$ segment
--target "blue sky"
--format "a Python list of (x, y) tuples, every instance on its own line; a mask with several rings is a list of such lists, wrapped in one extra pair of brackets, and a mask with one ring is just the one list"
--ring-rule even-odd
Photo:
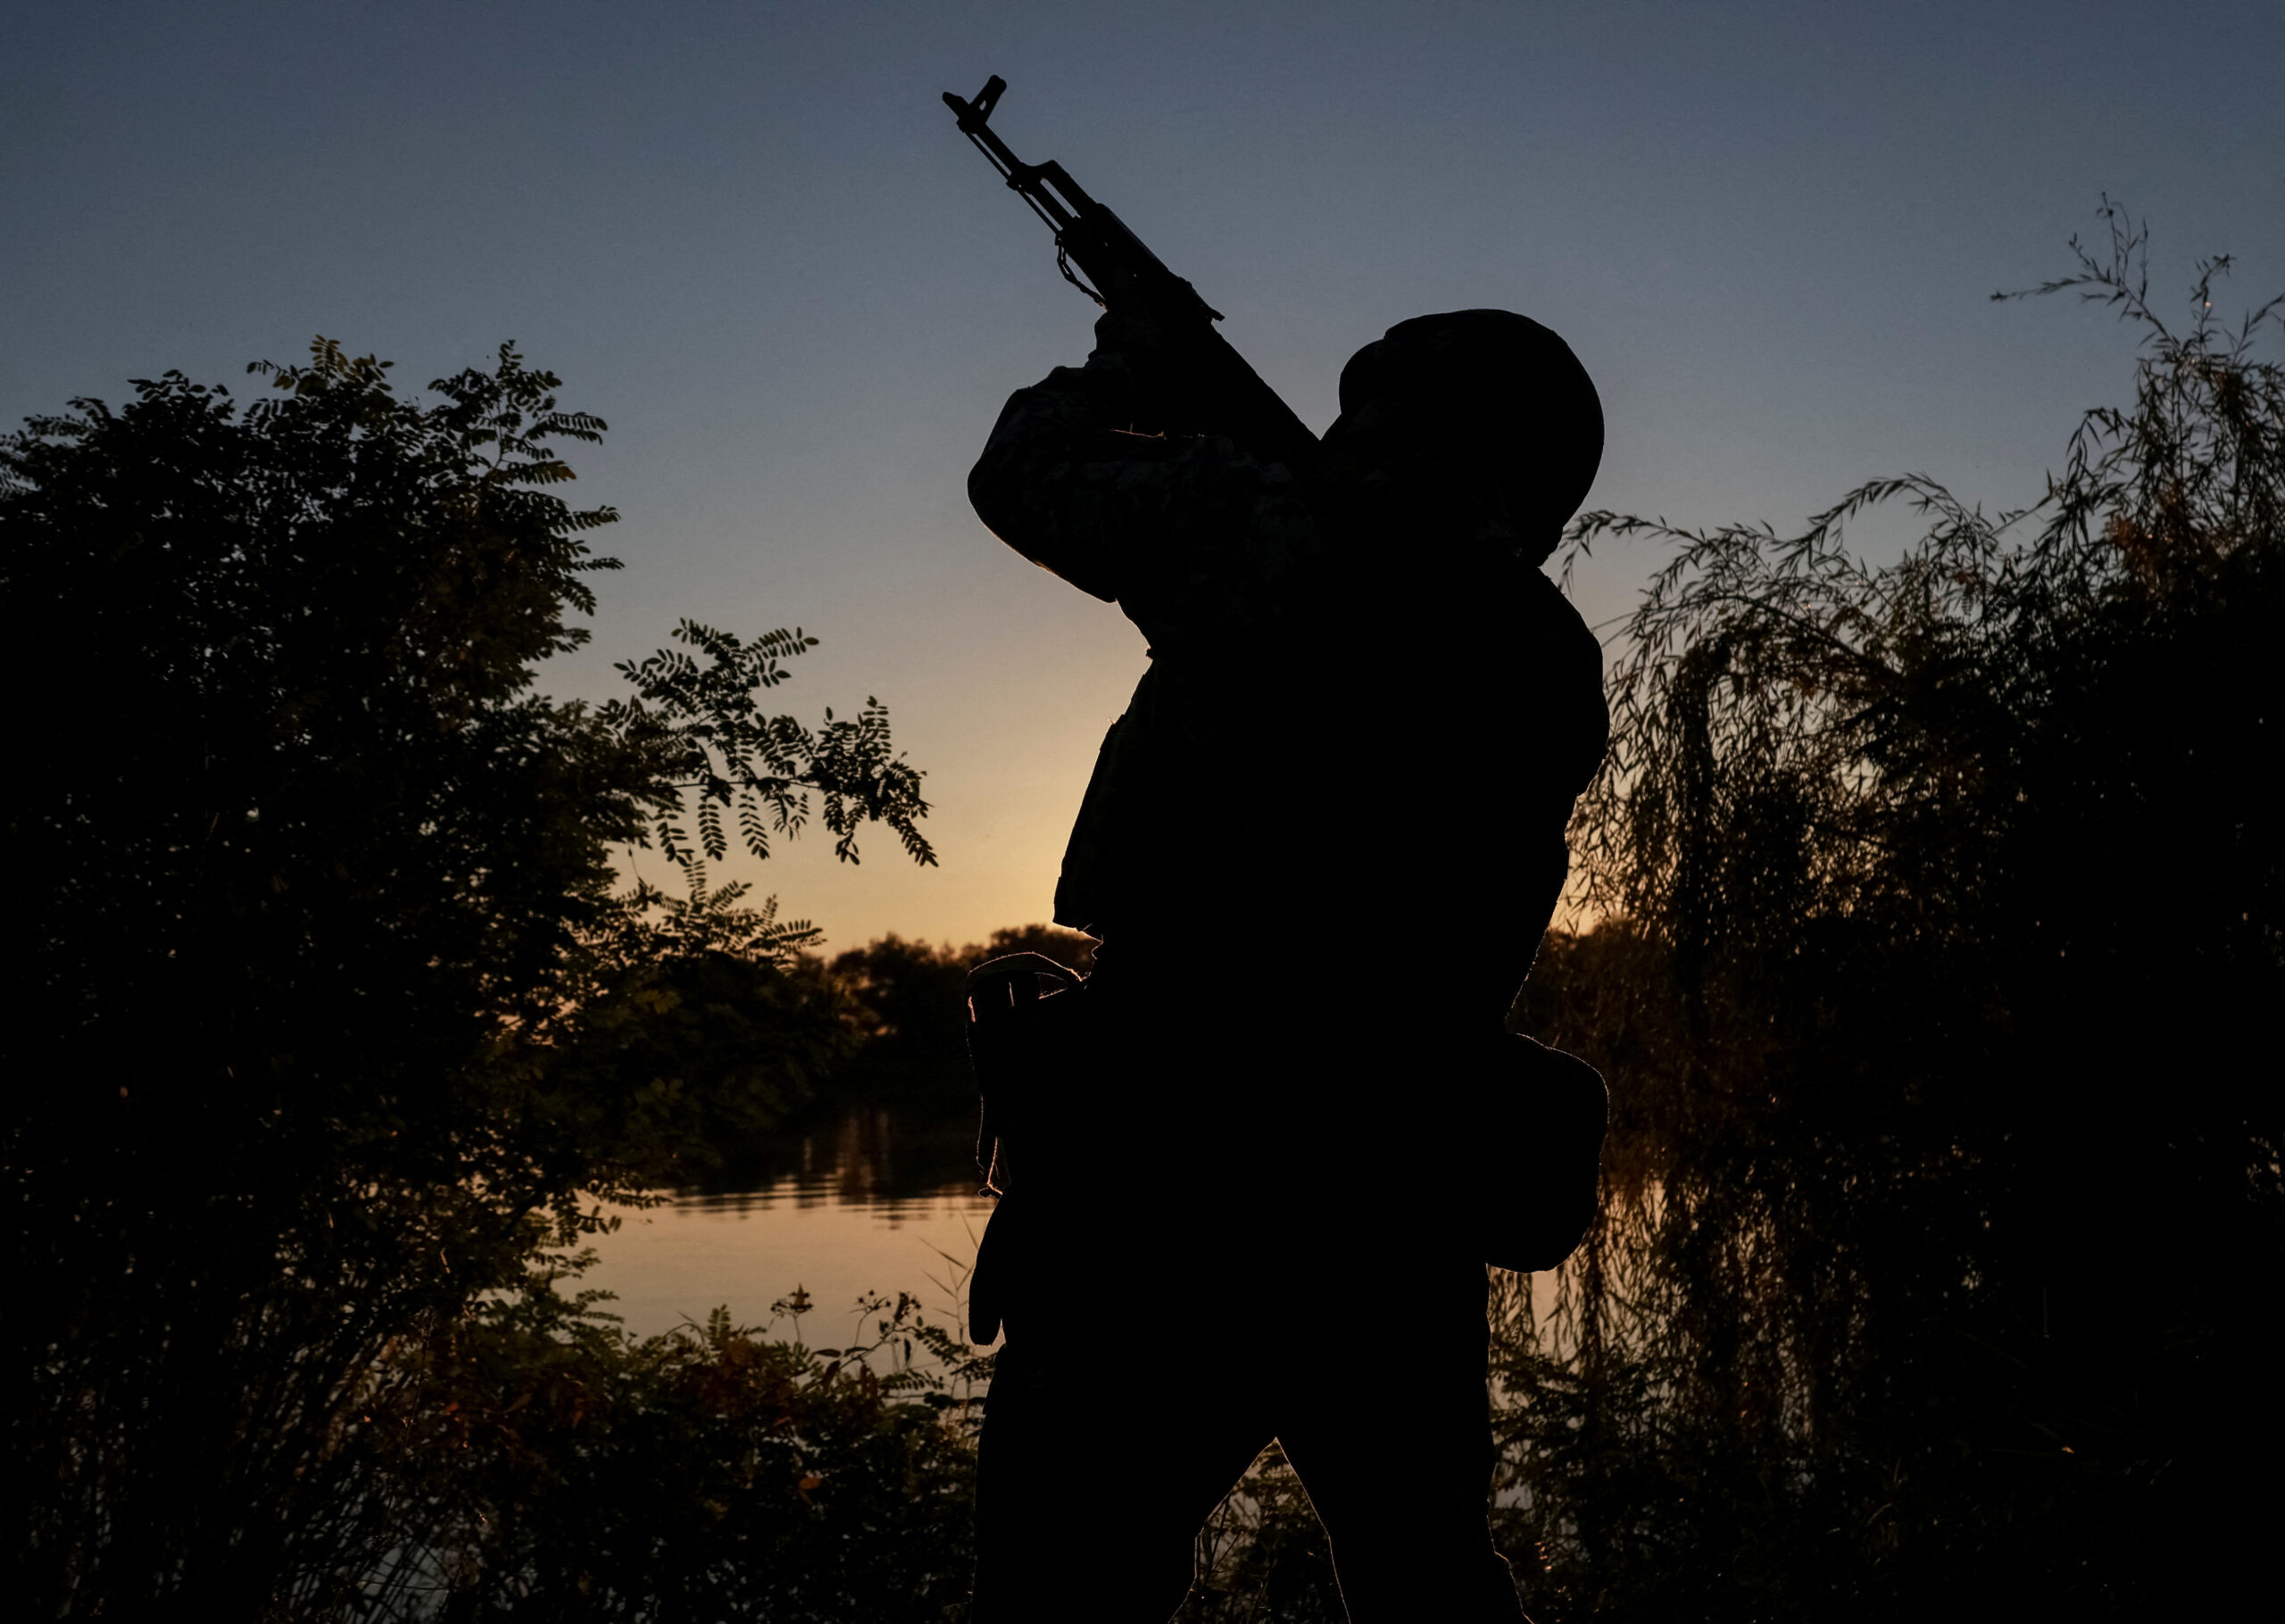
[[(1600, 383), (1611, 443), (1591, 503), (1692, 523), (1793, 518), (1871, 475), (1923, 469), (1994, 507), (2030, 500), (2082, 408), (2123, 395), (2133, 341), (2099, 311), (1987, 298), (2062, 271), (2106, 191), (2154, 225), (2153, 287), (2178, 310), (2197, 255), (2234, 253), (2233, 299), (2285, 288), (2285, 8), (2275, 4), (100, 4), (12, 9), (0, 31), (0, 416), (11, 420), (170, 368), (237, 385), (249, 359), (295, 360), (315, 332), (394, 359), (411, 386), (513, 340), (614, 428), (603, 448), (576, 448), (580, 496), (622, 509), (593, 650), (548, 674), (555, 692), (600, 694), (685, 613), (744, 632), (797, 622), (824, 640), (782, 695), (806, 715), (879, 694), (932, 786), (942, 870), (916, 873), (882, 841), (853, 872), (807, 841), (754, 875), (845, 946), (889, 929), (943, 940), (1046, 916), (1056, 860), (1099, 736), (1142, 665), (1142, 642), (1119, 617), (1001, 550), (966, 508), (963, 476), (1007, 392), (1086, 352), (1093, 307), (1057, 279), (1043, 231), (955, 132), (937, 95), (1010, 81), (995, 124), (1026, 158), (1057, 157), (1229, 316), (1224, 331), (1315, 427), (1330, 420), (1340, 362), (1396, 319), (1478, 304), (1521, 309), (1566, 335)], [(1619, 616), (1658, 557), (1641, 549), (1597, 559), (1577, 585), (1591, 620)]]

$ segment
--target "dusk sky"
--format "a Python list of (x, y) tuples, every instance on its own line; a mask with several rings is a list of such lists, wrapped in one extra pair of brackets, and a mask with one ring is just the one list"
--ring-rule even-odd
[[(1600, 385), (1610, 441), (1591, 504), (1696, 524), (1766, 518), (1782, 527), (1866, 476), (1923, 470), (1993, 508), (2032, 500), (2082, 408), (2124, 398), (2134, 341), (2105, 313), (2057, 301), (1994, 305), (1988, 295), (2064, 273), (2105, 192), (2152, 222), (2156, 301), (2182, 316), (2195, 258), (2236, 255), (2227, 309), (2285, 290), (2285, 4), (111, 4), (10, 7), (0, 31), (0, 408), (8, 423), (171, 368), (253, 394), (249, 360), (298, 360), (317, 332), (393, 360), (405, 391), (516, 342), (613, 429), (602, 448), (569, 447), (579, 499), (619, 508), (592, 649), (545, 673), (549, 692), (600, 697), (685, 614), (746, 634), (797, 623), (823, 640), (779, 696), (808, 719), (878, 694), (928, 783), (941, 869), (917, 872), (881, 837), (854, 870), (808, 839), (752, 874), (844, 948), (886, 931), (955, 941), (1047, 916), (1057, 859), (1100, 738), (1144, 663), (1142, 640), (1120, 616), (1009, 553), (974, 518), (963, 479), (1007, 393), (1087, 351), (1093, 307), (1058, 279), (1045, 233), (958, 134), (938, 95), (1010, 81), (994, 125), (1025, 159), (1057, 158), (1229, 317), (1223, 330), (1314, 428), (1330, 422), (1342, 360), (1396, 320), (1483, 304), (1524, 311), (1566, 336)], [(1661, 556), (1646, 546), (1597, 559), (1576, 583), (1589, 620), (1619, 617)], [(1375, 795), (1357, 812), (1363, 837), (1427, 842)], [(1295, 764), (1336, 784), (1357, 763)]]

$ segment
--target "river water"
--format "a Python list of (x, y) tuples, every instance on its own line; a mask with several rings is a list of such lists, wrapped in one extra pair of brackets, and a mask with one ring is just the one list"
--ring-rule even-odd
[(912, 1122), (890, 1111), (851, 1114), (793, 1139), (779, 1160), (786, 1165), (741, 1190), (679, 1193), (663, 1206), (619, 1210), (620, 1228), (594, 1242), (600, 1257), (580, 1283), (616, 1294), (607, 1306), (636, 1335), (658, 1334), (727, 1305), (734, 1323), (793, 1335), (794, 1317), (772, 1307), (802, 1291), (810, 1307), (799, 1320), (802, 1338), (812, 1344), (837, 1345), (860, 1323), (855, 1305), (865, 1294), (912, 1294), (933, 1319), (954, 1327), (964, 1305), (963, 1285), (993, 1199), (980, 1193), (969, 1153), (974, 1120)]

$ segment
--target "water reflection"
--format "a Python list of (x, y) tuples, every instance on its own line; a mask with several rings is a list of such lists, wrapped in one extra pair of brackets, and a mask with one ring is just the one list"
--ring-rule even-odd
[(976, 1199), (979, 1181), (974, 1164), (975, 1122), (972, 1111), (961, 1116), (914, 1114), (883, 1106), (844, 1112), (730, 1158), (723, 1174), (706, 1186), (677, 1192), (677, 1203), (723, 1210), (768, 1209), (784, 1204), (803, 1208), (840, 1205), (876, 1208), (891, 1219), (911, 1205), (960, 1197)]
[(911, 1292), (948, 1324), (960, 1313), (966, 1274), (993, 1202), (980, 1194), (973, 1161), (974, 1118), (865, 1108), (807, 1125), (741, 1156), (708, 1187), (677, 1192), (668, 1206), (621, 1212), (621, 1228), (597, 1242), (599, 1260), (585, 1282), (616, 1294), (610, 1306), (635, 1333), (656, 1334), (726, 1305), (739, 1324), (770, 1325), (770, 1305), (802, 1286), (818, 1307), (800, 1330), (810, 1340), (831, 1344), (850, 1333), (850, 1305), (864, 1294)]

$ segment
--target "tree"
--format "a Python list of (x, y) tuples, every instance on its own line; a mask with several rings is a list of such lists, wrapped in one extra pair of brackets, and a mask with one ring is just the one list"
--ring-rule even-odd
[[(863, 823), (885, 824), (921, 862), (919, 774), (893, 754), (881, 708), (811, 731), (753, 703), (812, 638), (779, 631), (752, 643), (686, 622), (679, 650), (627, 669), (636, 697), (598, 708), (535, 693), (536, 664), (585, 640), (590, 534), (617, 515), (568, 506), (554, 491), (573, 476), (551, 443), (598, 440), (603, 422), (557, 405), (558, 381), (503, 344), (494, 368), (436, 380), (428, 407), (395, 396), (384, 363), (320, 339), (306, 367), (258, 367), (278, 392), (241, 411), (226, 391), (168, 373), (118, 411), (85, 399), (0, 444), (0, 652), (18, 702), (7, 835), (34, 869), (12, 938), (0, 1063), (14, 1081), (0, 1130), (18, 1312), (7, 1316), (13, 1595), (47, 1612), (336, 1612), (401, 1534), (382, 1466), (428, 1419), (405, 1408), (402, 1351), (522, 1278), (534, 1248), (594, 1231), (602, 1199), (638, 1192), (689, 1120), (690, 1078), (662, 1073), (659, 1016), (695, 990), (784, 1023), (776, 967), (804, 935), (703, 877), (732, 810), (752, 850), (802, 827), (813, 796), (849, 860)], [(694, 877), (689, 899), (614, 891), (613, 850), (658, 838)], [(745, 1076), (747, 1122), (776, 1102)], [(697, 841), (682, 833), (686, 791), (697, 797)]]
[[(1508, 1421), (1525, 1529), (1554, 1554), (1543, 1600), (1555, 1616), (1913, 1617), (2021, 1599), (2043, 1612), (2194, 1611), (2239, 1581), (2279, 1498), (2238, 1468), (2285, 1441), (2270, 1364), (2283, 1323), (2264, 1281), (2285, 1263), (2284, 1114), (2256, 1054), (2285, 982), (2281, 898), (2278, 732), (2267, 651), (2285, 600), (2285, 369), (2260, 354), (2277, 302), (2226, 328), (2211, 312), (2223, 259), (2199, 266), (2188, 328), (2169, 328), (2148, 302), (2140, 231), (2106, 205), (2113, 242), (2056, 284), (2114, 307), (2143, 335), (2131, 406), (2088, 413), (2039, 504), (1990, 516), (1922, 475), (1866, 484), (1790, 537), (1757, 525), (1694, 532), (1603, 512), (1575, 520), (1574, 546), (1648, 534), (1676, 547), (1636, 612), (1612, 679), (1616, 745), (1575, 826), (1596, 933), (1550, 952), (1533, 993), (1550, 1036), (1604, 1060), (1617, 1107), (1604, 1220), (1566, 1279), (1563, 1312), (1510, 1343), (1508, 1378), (1533, 1401)], [(1925, 537), (1888, 566), (1851, 551), (1846, 528), (1874, 505), (1903, 501), (1926, 519)]]

